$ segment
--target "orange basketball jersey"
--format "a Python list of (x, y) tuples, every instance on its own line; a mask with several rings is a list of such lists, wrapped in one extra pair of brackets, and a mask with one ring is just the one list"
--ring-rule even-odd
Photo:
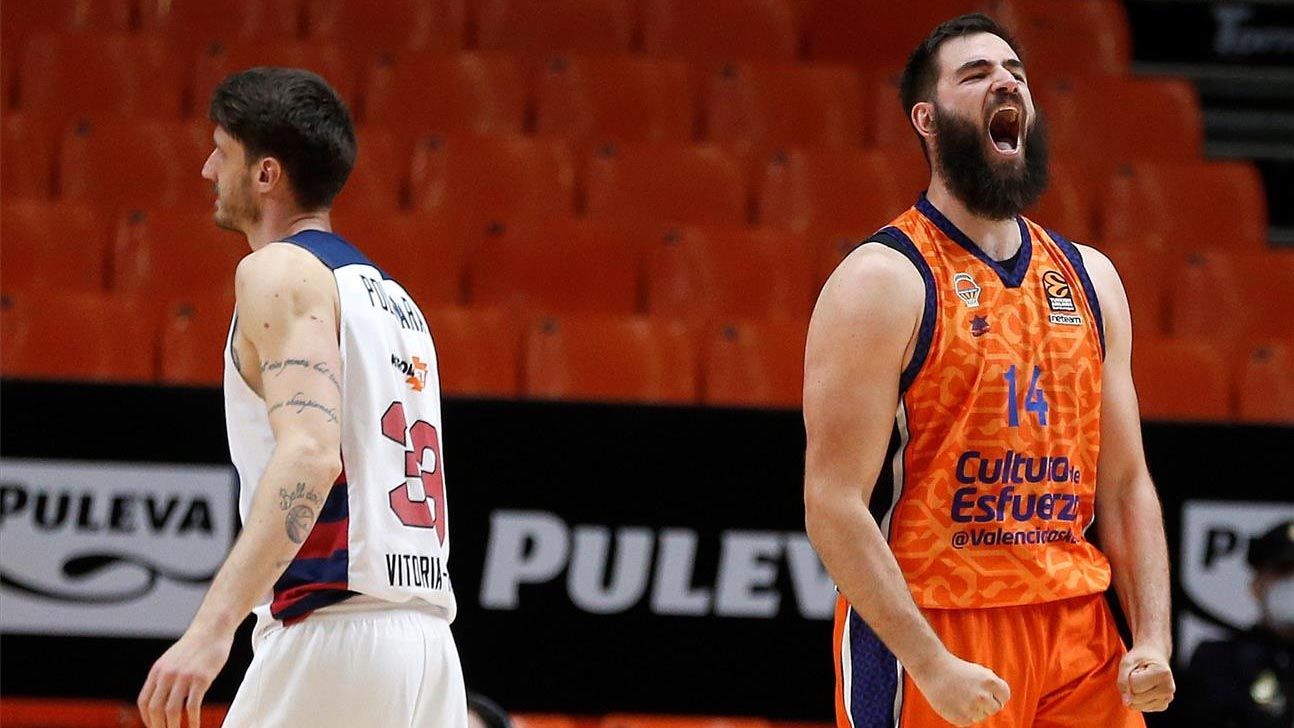
[(894, 457), (873, 494), (873, 509), (919, 606), (927, 608), (968, 608), (1025, 605), (1102, 592), (1110, 582), (1109, 562), (1083, 535), (1093, 519), (1100, 428), (1101, 372), (1104, 341), (1099, 303), (1075, 245), (1026, 219), (1018, 217), (1022, 246), (1011, 271), (992, 260), (924, 198), (871, 239), (904, 253), (923, 276), (927, 292), (918, 345), (901, 377)]

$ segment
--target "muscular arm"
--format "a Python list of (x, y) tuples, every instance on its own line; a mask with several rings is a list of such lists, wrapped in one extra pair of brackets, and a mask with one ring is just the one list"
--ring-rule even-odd
[(851, 605), (904, 665), (915, 671), (942, 652), (944, 648), (915, 605), (895, 559), (867, 505), (885, 457), (898, 402), (898, 387), (904, 356), (919, 324), (923, 283), (912, 265), (897, 253), (879, 245), (868, 245), (851, 255), (824, 286), (810, 326), (805, 365), (804, 414), (807, 437), (805, 488), (806, 530), (828, 570)]
[(1009, 697), (1009, 688), (987, 669), (959, 660), (948, 652), (914, 603), (896, 560), (867, 505), (885, 457), (898, 403), (898, 387), (906, 353), (915, 337), (924, 300), (924, 284), (912, 264), (896, 252), (880, 245), (867, 245), (850, 255), (824, 287), (810, 326), (806, 356), (804, 409), (807, 437), (805, 488), (806, 527), (809, 537), (841, 592), (868, 625), (897, 657), (939, 713), (950, 721), (963, 726), (996, 712)]
[[(1161, 657), (1166, 669), (1171, 650), (1169, 567), (1161, 507), (1145, 462), (1138, 405), (1131, 372), (1131, 319), (1125, 291), (1111, 262), (1097, 251), (1080, 245), (1086, 267), (1096, 289), (1104, 321), (1106, 352), (1102, 368), (1101, 437), (1096, 502), (1096, 523), (1102, 547), (1111, 563), (1115, 588), (1133, 635), (1133, 651)], [(1135, 696), (1126, 694), (1138, 708)], [(1141, 707), (1146, 710), (1163, 708)]]
[(216, 578), (193, 623), (220, 629), (234, 629), (283, 572), (312, 528), (331, 486), (341, 472), (340, 451), (341, 428), (340, 351), (338, 343), (335, 285), (329, 272), (305, 250), (275, 243), (248, 257), (239, 268), (236, 284), (239, 330), (256, 352), (258, 360), (241, 364), (258, 368), (260, 393), (265, 400), (276, 445), (255, 495), (241, 535)]
[(341, 404), (337, 300), (332, 274), (307, 252), (287, 244), (272, 244), (248, 256), (239, 267), (236, 282), (239, 334), (256, 354), (255, 361), (241, 356), (240, 369), (264, 398), (276, 445), (257, 489), (241, 534), (217, 575), (185, 635), (154, 665), (138, 701), (148, 726), (179, 726), (178, 711), (185, 708), (193, 725), (204, 693), (226, 658), (235, 629), (282, 574), (313, 527), (330, 488), (340, 472)]

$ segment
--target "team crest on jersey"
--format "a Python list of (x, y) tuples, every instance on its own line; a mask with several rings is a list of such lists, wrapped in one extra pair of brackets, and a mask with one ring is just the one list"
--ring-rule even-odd
[(1062, 312), (1071, 313), (1077, 310), (1071, 287), (1062, 274), (1054, 270), (1049, 270), (1044, 272), (1042, 279), (1044, 290), (1046, 294), (1050, 310), (1054, 312)]
[(977, 308), (979, 305), (979, 300), (981, 289), (970, 275), (966, 273), (958, 273), (953, 276), (953, 287), (958, 297), (970, 308)]
[(405, 382), (412, 391), (419, 392), (425, 388), (428, 365), (415, 356), (410, 361), (406, 361), (393, 354), (391, 358), (391, 365), (406, 376)]

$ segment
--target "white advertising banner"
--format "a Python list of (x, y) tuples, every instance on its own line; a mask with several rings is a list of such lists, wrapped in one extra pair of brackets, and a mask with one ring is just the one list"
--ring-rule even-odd
[(209, 583), (230, 548), (236, 528), (236, 477), (231, 467), (44, 460), (0, 459), (0, 632), (15, 633), (173, 638), (181, 634), (196, 611)]

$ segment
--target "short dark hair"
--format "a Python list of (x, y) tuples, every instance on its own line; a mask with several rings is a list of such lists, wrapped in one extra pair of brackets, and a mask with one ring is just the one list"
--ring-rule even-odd
[(343, 187), (354, 165), (357, 149), (353, 124), (348, 110), (338, 94), (317, 74), (302, 69), (258, 67), (230, 75), (215, 90), (209, 108), (209, 118), (246, 147), (249, 158), (274, 157), (284, 166), (298, 206), (306, 210), (326, 209)]
[(899, 85), (900, 97), (905, 113), (910, 115), (912, 109), (918, 102), (931, 101), (938, 77), (937, 54), (943, 43), (951, 39), (982, 33), (995, 35), (1003, 39), (1019, 57), (1020, 49), (1014, 37), (1002, 26), (989, 16), (981, 13), (963, 14), (939, 24), (911, 53), (902, 72)]

